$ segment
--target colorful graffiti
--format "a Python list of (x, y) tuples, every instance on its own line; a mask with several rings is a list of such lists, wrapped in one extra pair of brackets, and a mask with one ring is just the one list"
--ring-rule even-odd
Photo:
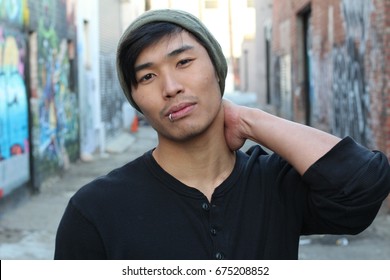
[[(28, 162), (29, 156), (28, 104), (27, 98), (26, 87), (24, 79), (24, 68), (26, 49), (25, 40), (22, 34), (15, 32), (9, 32), (4, 28), (0, 26), (0, 165), (0, 186), (4, 188), (10, 188), (14, 187), (15, 180), (19, 182), (29, 180)], [(23, 166), (27, 166), (26, 170), (20, 170), (21, 165), (11, 167), (14, 158), (18, 156), (23, 158)], [(4, 170), (13, 171), (17, 175), (11, 176), (11, 172), (3, 172)]]
[[(41, 14), (38, 21), (37, 42), (37, 61), (38, 65), (37, 88), (31, 90), (36, 93), (33, 110), (34, 114), (34, 145), (35, 155), (38, 159), (37, 165), (41, 168), (36, 172), (46, 174), (66, 168), (70, 160), (78, 157), (78, 122), (77, 97), (70, 84), (72, 76), (77, 74), (71, 71), (70, 45), (66, 37), (66, 32), (61, 31), (60, 26), (67, 27), (65, 4), (61, 1), (41, 1)], [(58, 10), (62, 12), (58, 16)]]
[(27, 7), (27, 0), (0, 0), (0, 19), (1, 19), (8, 22), (9, 23), (13, 23), (19, 25), (23, 25), (28, 19), (28, 15), (29, 15)]

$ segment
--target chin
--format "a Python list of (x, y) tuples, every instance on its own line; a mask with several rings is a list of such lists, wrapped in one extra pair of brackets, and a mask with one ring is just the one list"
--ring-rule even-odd
[(203, 136), (207, 135), (210, 128), (211, 124), (202, 125), (198, 124), (188, 125), (190, 124), (184, 124), (183, 126), (179, 125), (178, 126), (160, 133), (159, 134), (168, 139), (172, 141), (179, 142), (188, 142), (193, 141)]

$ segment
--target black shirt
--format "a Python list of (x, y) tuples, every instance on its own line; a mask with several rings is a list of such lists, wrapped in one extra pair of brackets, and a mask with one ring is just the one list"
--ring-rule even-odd
[(301, 176), (285, 161), (276, 154), (268, 155), (258, 146), (252, 147), (246, 154), (238, 150), (234, 169), (229, 177), (215, 190), (210, 203), (200, 191), (185, 185), (164, 171), (153, 158), (151, 151), (102, 177), (96, 179), (82, 188), (71, 198), (58, 229), (56, 241), (55, 259), (283, 259), (297, 259), (300, 234), (357, 234), (370, 225), (389, 192), (390, 184), (389, 164), (386, 156), (379, 152), (371, 152), (357, 144), (350, 138), (345, 138)]

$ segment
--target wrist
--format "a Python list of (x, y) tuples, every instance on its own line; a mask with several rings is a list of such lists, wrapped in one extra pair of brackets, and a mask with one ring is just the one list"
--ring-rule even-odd
[(240, 121), (241, 133), (245, 139), (249, 139), (258, 143), (260, 143), (261, 142), (259, 138), (259, 130), (257, 127), (262, 124), (261, 123), (262, 116), (264, 112), (259, 109), (251, 108), (247, 107), (243, 107), (239, 115), (240, 117)]

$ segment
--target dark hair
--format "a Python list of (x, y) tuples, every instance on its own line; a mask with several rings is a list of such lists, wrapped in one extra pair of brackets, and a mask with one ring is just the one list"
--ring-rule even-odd
[(177, 34), (184, 30), (183, 28), (177, 25), (171, 23), (165, 22), (154, 22), (142, 26), (133, 32), (132, 36), (123, 42), (118, 52), (119, 65), (121, 70), (123, 74), (124, 79), (129, 89), (131, 88), (131, 85), (137, 86), (137, 82), (135, 72), (134, 70), (135, 66), (135, 62), (138, 57), (143, 50), (148, 47), (159, 42), (163, 37), (172, 35)]
[(132, 98), (131, 88), (138, 85), (135, 75), (134, 69), (136, 60), (144, 49), (160, 41), (163, 37), (181, 33), (184, 29), (200, 44), (205, 48), (217, 74), (221, 95), (223, 95), (225, 87), (225, 81), (228, 69), (225, 56), (219, 43), (202, 22), (192, 14), (180, 10), (164, 9), (158, 10), (149, 10), (134, 20), (124, 32), (119, 41), (116, 56), (116, 68), (119, 82), (129, 103), (140, 112), (142, 112)]

